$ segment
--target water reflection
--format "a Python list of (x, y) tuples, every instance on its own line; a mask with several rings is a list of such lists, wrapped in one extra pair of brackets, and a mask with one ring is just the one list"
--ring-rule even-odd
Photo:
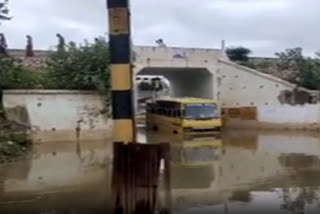
[(168, 141), (172, 143), (173, 147), (172, 179), (173, 185), (173, 205), (175, 213), (293, 213), (318, 213), (319, 202), (320, 170), (319, 158), (320, 152), (320, 141), (318, 137), (305, 135), (294, 135), (286, 133), (238, 131), (233, 130), (223, 134), (220, 139), (205, 139), (188, 141), (170, 137), (148, 136), (149, 141)]
[(45, 143), (34, 146), (32, 154), (19, 162), (12, 164), (0, 166), (0, 213), (31, 213), (35, 214), (54, 213), (105, 213), (110, 206), (110, 190), (111, 144), (103, 142), (66, 142), (62, 143)]
[(209, 188), (211, 183), (215, 178), (214, 162), (220, 158), (222, 147), (222, 139), (217, 139), (198, 138), (196, 139), (172, 143), (171, 149), (172, 153), (172, 165), (171, 169), (172, 177), (172, 187), (175, 189), (184, 189), (205, 188)]
[[(172, 157), (171, 170), (173, 210), (176, 214), (200, 213), (319, 213), (320, 195), (320, 137), (304, 134), (246, 131), (228, 131), (220, 136), (186, 139), (179, 136), (159, 136), (153, 133), (145, 134), (142, 128), (139, 137), (153, 143), (170, 142)], [(0, 166), (0, 213), (31, 213), (35, 214), (54, 213), (60, 214), (105, 213), (110, 213), (111, 190), (110, 186), (112, 147), (110, 142), (67, 142), (63, 143), (45, 143), (35, 146), (32, 154), (22, 161), (4, 166)]]

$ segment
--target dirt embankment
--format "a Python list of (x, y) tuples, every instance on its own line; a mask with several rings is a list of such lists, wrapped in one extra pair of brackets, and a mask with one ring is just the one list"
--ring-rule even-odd
[(31, 141), (28, 137), (28, 130), (24, 127), (22, 127), (12, 122), (6, 120), (3, 115), (0, 114), (0, 164), (2, 163), (9, 162), (14, 160), (25, 153), (31, 145)]

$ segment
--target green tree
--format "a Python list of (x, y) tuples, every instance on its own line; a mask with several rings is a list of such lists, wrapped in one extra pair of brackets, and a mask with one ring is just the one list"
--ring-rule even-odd
[(109, 93), (110, 87), (109, 52), (108, 43), (104, 40), (100, 38), (95, 40), (94, 44), (85, 43), (84, 45), (78, 46), (73, 42), (71, 42), (66, 46), (64, 50), (59, 50), (52, 53), (47, 60), (47, 72), (45, 76), (45, 80), (44, 87), (52, 89), (73, 89), (94, 90), (98, 90)]
[(0, 21), (3, 20), (9, 20), (12, 18), (9, 15), (9, 10), (7, 4), (8, 6), (8, 0), (0, 0)]
[(249, 49), (244, 47), (239, 46), (241, 47), (235, 47), (227, 48), (226, 53), (230, 60), (233, 61), (247, 62), (249, 59), (249, 55), (253, 52)]
[(296, 48), (291, 49), (287, 49), (284, 51), (275, 53), (275, 55), (279, 58), (280, 62), (278, 64), (279, 68), (283, 70), (286, 69), (287, 69), (294, 71), (299, 71), (305, 62), (305, 58), (303, 55), (303, 49), (299, 47)]
[(41, 86), (41, 76), (38, 74), (28, 70), (21, 65), (18, 61), (10, 57), (0, 57), (0, 94), (2, 90), (9, 89), (33, 89), (39, 87), (40, 84)]
[(291, 49), (286, 49), (285, 51), (274, 54), (279, 57), (278, 69), (281, 71), (289, 70), (291, 74), (289, 81), (290, 81), (298, 85), (306, 88), (315, 90), (316, 89), (320, 89), (320, 62), (319, 58), (304, 57), (303, 53), (303, 49), (299, 47)]

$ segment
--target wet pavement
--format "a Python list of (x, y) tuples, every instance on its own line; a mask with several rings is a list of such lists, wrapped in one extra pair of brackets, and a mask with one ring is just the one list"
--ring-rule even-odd
[[(201, 214), (210, 213), (320, 213), (320, 137), (310, 133), (281, 132), (263, 132), (234, 130), (225, 132), (221, 138), (203, 137), (182, 140), (177, 137), (159, 136), (152, 134), (146, 135), (141, 131), (139, 135), (140, 141), (147, 139), (151, 142), (172, 142), (172, 159), (172, 201), (173, 213), (182, 214), (197, 213)], [(74, 214), (97, 213), (110, 213), (111, 197), (111, 189), (110, 185), (111, 175), (112, 146), (110, 142), (60, 142), (58, 143), (43, 143), (35, 145), (32, 152), (18, 162), (0, 166), (0, 213), (6, 214), (19, 213), (42, 214)]]

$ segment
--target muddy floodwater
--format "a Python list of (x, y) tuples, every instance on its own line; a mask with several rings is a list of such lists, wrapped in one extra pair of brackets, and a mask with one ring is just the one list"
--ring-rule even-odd
[[(320, 137), (310, 133), (280, 132), (267, 132), (228, 130), (220, 138), (204, 137), (181, 139), (151, 134), (145, 135), (142, 130), (139, 135), (140, 141), (167, 142), (172, 142), (171, 155), (172, 208), (173, 213), (182, 214), (197, 213), (201, 214), (218, 213), (320, 213)], [(34, 145), (32, 152), (22, 159), (16, 162), (0, 166), (0, 214), (22, 213), (39, 214), (61, 214), (110, 213), (111, 199), (111, 172), (112, 146), (111, 142), (51, 142)]]

